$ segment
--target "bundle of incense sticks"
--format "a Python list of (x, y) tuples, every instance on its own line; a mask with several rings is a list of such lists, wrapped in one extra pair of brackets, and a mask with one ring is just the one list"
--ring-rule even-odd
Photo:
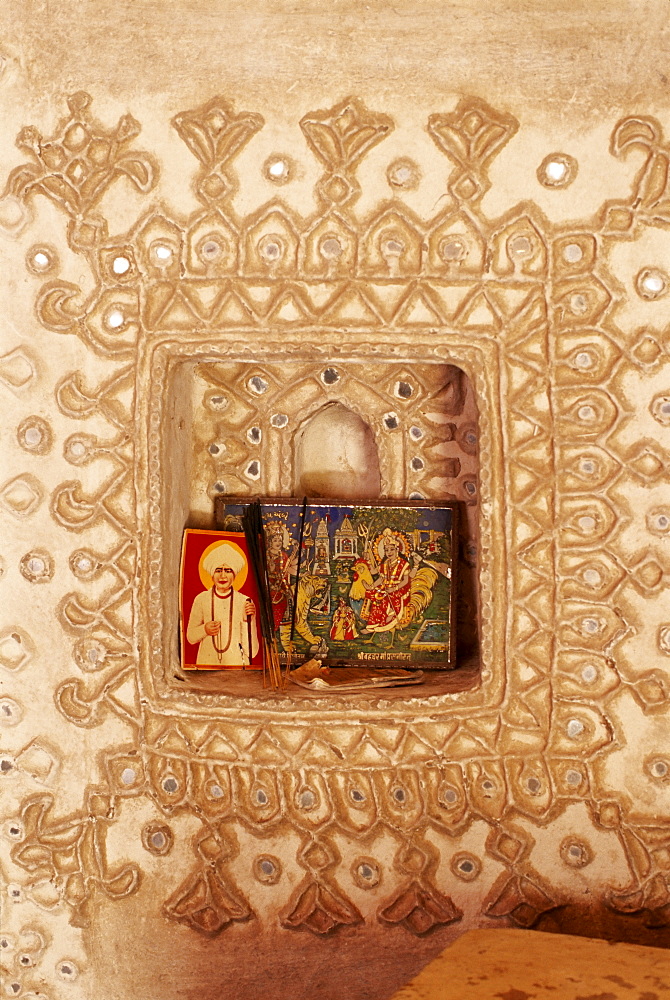
[(267, 557), (261, 505), (258, 501), (253, 501), (245, 509), (242, 520), (246, 539), (259, 595), (261, 636), (263, 648), (263, 683), (266, 687), (266, 677), (271, 688), (278, 689), (282, 687), (281, 667), (274, 628), (274, 620), (272, 608), (271, 590), (267, 564)]
[(294, 588), (289, 647), (287, 658), (286, 668), (284, 676), (284, 687), (288, 687), (290, 681), (290, 677), (292, 665), (292, 657), (294, 646), (296, 616), (298, 601), (298, 593), (304, 536), (307, 501), (306, 495), (303, 499), (298, 544), (297, 563), (296, 576)]

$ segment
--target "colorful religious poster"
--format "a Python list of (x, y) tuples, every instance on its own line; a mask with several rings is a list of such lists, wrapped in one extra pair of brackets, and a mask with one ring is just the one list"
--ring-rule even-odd
[(259, 641), (258, 618), (259, 599), (253, 572), (249, 562), (245, 533), (186, 529), (183, 536), (180, 581), (180, 634), (182, 667), (187, 670), (246, 669), (262, 669), (262, 653)]
[[(365, 503), (261, 499), (273, 620), (282, 663), (291, 650), (293, 659), (315, 654), (325, 659), (330, 666), (392, 666), (428, 669), (448, 669), (454, 666), (456, 504), (423, 502)], [(216, 504), (216, 525), (239, 530), (246, 502), (222, 498)]]

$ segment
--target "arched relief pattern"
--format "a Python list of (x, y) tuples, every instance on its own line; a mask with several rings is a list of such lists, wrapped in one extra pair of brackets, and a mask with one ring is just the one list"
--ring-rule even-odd
[(299, 426), (294, 440), (293, 491), (294, 495), (375, 499), (382, 495), (382, 474), (380, 469), (378, 448), (370, 425), (356, 413), (339, 402), (326, 403)]
[[(131, 151), (140, 126), (127, 116), (112, 133), (92, 120), (87, 95), (71, 98), (69, 117), (48, 140), (28, 128), (19, 136), (30, 162), (12, 173), (2, 198), (20, 214), (37, 193), (66, 211), (68, 247), (85, 258), (96, 283), (91, 295), (58, 276), (58, 258), (37, 248), (29, 264), (47, 277), (36, 298), (37, 317), (47, 330), (79, 338), (82, 355), (106, 364), (98, 382), (74, 371), (53, 383), (54, 412), (72, 428), (64, 443), (62, 482), (21, 475), (0, 486), (0, 503), (10, 523), (29, 518), (48, 499), (53, 531), (71, 537), (70, 569), (81, 584), (63, 591), (47, 546), (16, 553), (23, 586), (58, 595), (53, 611), (72, 650), (77, 674), (54, 674), (59, 719), (85, 729), (105, 764), (75, 808), (52, 811), (63, 757), (45, 733), (13, 745), (3, 768), (23, 791), (10, 836), (14, 898), (87, 924), (98, 896), (120, 900), (140, 890), (141, 864), (107, 862), (104, 847), (116, 825), (156, 857), (172, 849), (176, 816), (198, 816), (190, 871), (180, 874), (162, 908), (166, 918), (212, 936), (238, 921), (267, 920), (262, 884), (279, 884), (289, 863), (302, 875), (272, 918), (285, 928), (323, 934), (371, 920), (416, 934), (463, 921), (465, 884), (477, 879), (481, 915), (530, 927), (551, 911), (577, 904), (587, 887), (597, 906), (657, 927), (668, 924), (668, 828), (657, 802), (666, 794), (667, 658), (670, 628), (663, 606), (670, 569), (665, 542), (670, 520), (663, 497), (669, 464), (668, 338), (662, 316), (641, 328), (626, 317), (627, 301), (662, 299), (670, 280), (656, 260), (623, 275), (616, 248), (667, 226), (667, 147), (653, 118), (629, 118), (614, 127), (611, 154), (646, 153), (629, 198), (574, 226), (551, 226), (532, 201), (493, 221), (480, 208), (493, 158), (516, 135), (517, 121), (471, 98), (429, 120), (429, 133), (454, 166), (438, 217), (421, 220), (395, 201), (357, 219), (357, 166), (394, 125), (354, 100), (302, 118), (303, 133), (322, 167), (316, 216), (299, 219), (278, 198), (243, 220), (233, 211), (234, 157), (264, 124), (257, 114), (236, 114), (219, 98), (172, 121), (200, 163), (194, 186), (203, 207), (190, 218), (152, 207), (127, 234), (110, 236), (98, 208), (103, 191), (123, 177), (147, 193), (158, 177), (152, 157)], [(177, 691), (165, 671), (165, 651), (175, 636), (166, 623), (163, 488), (164, 390), (175, 368), (196, 363), (273, 371), (287, 365), (338, 366), (377, 359), (390, 367), (457, 364), (471, 379), (480, 411), (482, 676), (469, 691), (401, 701), (311, 702), (308, 711), (285, 698), (269, 709), (259, 701)], [(18, 680), (47, 660), (50, 634), (16, 620), (0, 633), (0, 664), (9, 677), (2, 722), (30, 713)], [(28, 345), (0, 357), (0, 384), (19, 397), (35, 381), (36, 361)], [(49, 449), (52, 431), (26, 409), (17, 432), (20, 448)], [(540, 184), (569, 184), (577, 166), (557, 153), (539, 167)], [(151, 825), (136, 831), (123, 804), (137, 798), (153, 809)], [(642, 762), (625, 729), (635, 722), (650, 752)], [(294, 853), (280, 859), (265, 847), (269, 830)], [(398, 845), (391, 862), (374, 857), (378, 837)], [(255, 858), (254, 882), (241, 878), (241, 858)], [(582, 881), (554, 875), (558, 867), (579, 868)], [(344, 841), (356, 847), (356, 862), (345, 864)], [(8, 239), (27, 221), (3, 228)]]
[[(371, 429), (379, 458), (382, 481), (380, 496), (403, 498), (416, 491), (427, 497), (445, 495), (476, 506), (477, 454), (477, 414), (475, 398), (467, 376), (453, 365), (395, 363), (370, 365), (328, 360), (316, 370), (313, 364), (200, 364), (197, 369), (204, 388), (200, 398), (194, 398), (193, 423), (198, 435), (198, 464), (191, 496), (213, 494), (213, 483), (220, 482), (228, 494), (293, 495), (295, 435), (326, 406), (335, 402), (358, 416)], [(259, 462), (259, 473), (255, 480), (244, 474), (253, 461)], [(234, 431), (236, 444), (219, 440)], [(422, 458), (422, 467), (411, 467), (412, 457)], [(436, 475), (445, 482), (432, 482)]]

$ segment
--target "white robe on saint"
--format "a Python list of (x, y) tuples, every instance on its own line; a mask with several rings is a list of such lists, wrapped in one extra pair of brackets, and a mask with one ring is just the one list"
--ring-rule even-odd
[[(187, 640), (191, 645), (199, 644), (196, 665), (238, 667), (249, 665), (252, 659), (258, 651), (258, 637), (255, 617), (250, 619), (252, 647), (250, 658), (249, 643), (249, 628), (245, 611), (245, 604), (248, 598), (233, 589), (223, 598), (211, 589), (197, 595), (193, 603), (187, 629)], [(214, 636), (210, 636), (206, 633), (205, 624), (213, 620), (221, 623), (220, 631)]]

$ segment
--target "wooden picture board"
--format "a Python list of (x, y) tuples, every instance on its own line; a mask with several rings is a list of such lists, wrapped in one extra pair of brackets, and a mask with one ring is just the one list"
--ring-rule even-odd
[[(386, 667), (399, 666), (418, 669), (452, 669), (455, 665), (455, 601), (458, 504), (449, 502), (401, 501), (358, 502), (317, 499), (260, 498), (266, 538), (274, 620), (282, 661), (292, 640), (299, 657), (327, 647), (327, 661), (330, 666)], [(215, 502), (216, 527), (241, 530), (243, 511), (252, 498), (221, 497)]]

